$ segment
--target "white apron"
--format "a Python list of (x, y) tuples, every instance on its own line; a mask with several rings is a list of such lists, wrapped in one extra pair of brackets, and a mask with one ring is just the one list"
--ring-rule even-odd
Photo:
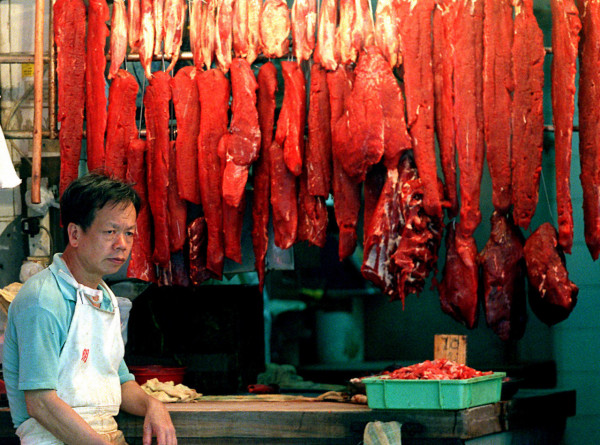
[[(59, 358), (59, 371), (57, 395), (77, 412), (98, 433), (113, 436), (118, 428), (114, 418), (118, 413), (121, 402), (121, 388), (118, 373), (119, 365), (124, 355), (124, 346), (121, 334), (119, 310), (116, 297), (104, 282), (100, 283), (110, 297), (114, 310), (110, 312), (95, 307), (92, 302), (102, 302), (102, 291), (89, 288), (80, 284), (69, 274), (60, 269), (56, 279), (61, 279), (77, 289), (76, 303), (74, 313), (65, 344)], [(57, 439), (32, 417), (19, 426), (16, 432), (23, 445), (51, 445), (64, 443)]]

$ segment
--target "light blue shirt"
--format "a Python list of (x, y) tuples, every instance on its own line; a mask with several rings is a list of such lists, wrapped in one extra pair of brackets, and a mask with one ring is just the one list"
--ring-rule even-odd
[[(59, 269), (69, 273), (61, 254), (55, 254), (51, 265), (26, 281), (9, 307), (3, 351), (3, 372), (11, 414), (15, 428), (30, 417), (27, 411), (24, 395), (24, 390), (57, 389), (59, 364), (59, 357), (66, 340), (76, 304), (76, 290), (63, 280), (57, 278)], [(118, 371), (121, 384), (134, 379), (123, 359)], [(112, 302), (104, 290), (104, 297), (101, 305), (101, 309), (112, 310)]]

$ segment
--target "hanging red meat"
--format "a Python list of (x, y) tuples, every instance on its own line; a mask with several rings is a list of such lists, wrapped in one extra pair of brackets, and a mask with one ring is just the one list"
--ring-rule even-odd
[(336, 58), (338, 62), (345, 65), (356, 62), (358, 55), (358, 51), (352, 46), (352, 29), (355, 25), (356, 9), (356, 2), (353, 0), (339, 0), (339, 20), (335, 36), (335, 46)]
[(289, 53), (289, 37), (291, 26), (289, 9), (285, 0), (265, 0), (261, 8), (259, 25), (260, 31), (260, 38), (262, 53), (268, 58), (280, 58)]
[(268, 247), (268, 230), (270, 203), (270, 149), (273, 139), (276, 99), (275, 95), (278, 88), (277, 79), (277, 71), (273, 62), (266, 62), (259, 70), (257, 78), (258, 84), (258, 93), (257, 102), (258, 116), (261, 133), (261, 145), (259, 157), (253, 168), (252, 221), (252, 238), (255, 261), (255, 266), (259, 279), (259, 288), (262, 293), (264, 287), (265, 271), (265, 259)]
[(187, 5), (185, 0), (166, 0), (165, 4), (164, 19), (164, 27), (165, 31), (164, 42), (164, 52), (165, 58), (171, 59), (171, 61), (166, 71), (169, 72), (174, 68), (179, 58), (180, 51), (183, 37), (183, 32), (186, 14)]
[(169, 177), (167, 202), (170, 249), (170, 253), (182, 251), (185, 243), (187, 232), (187, 204), (179, 195), (176, 168), (172, 167), (176, 165), (175, 141), (171, 141), (169, 155)]
[(513, 85), (511, 58), (511, 50), (513, 35), (513, 26), (511, 0), (484, 0), (484, 21), (483, 100), (484, 132), (487, 149), (487, 162), (492, 182), (492, 202), (496, 211), (505, 214), (510, 210), (511, 200), (511, 124), (510, 120)]
[(538, 25), (533, 12), (533, 0), (512, 0), (515, 7), (514, 22), (513, 65), (513, 76), (515, 84), (512, 115), (512, 165), (513, 169), (512, 182), (513, 193), (512, 198), (514, 219), (516, 224), (527, 229), (534, 214), (538, 201), (539, 184), (542, 159), (544, 122), (543, 113), (543, 92), (544, 76), (543, 65), (545, 54), (542, 32)]
[(128, 160), (126, 178), (127, 182), (131, 184), (140, 197), (141, 203), (140, 209), (137, 216), (136, 229), (127, 272), (128, 277), (150, 282), (157, 282), (156, 268), (152, 260), (152, 219), (148, 199), (146, 157), (146, 142), (138, 138), (133, 138), (129, 145), (127, 155)]
[(363, 198), (364, 202), (363, 221), (363, 240), (367, 239), (369, 235), (368, 231), (370, 226), (372, 216), (376, 208), (387, 177), (387, 168), (381, 163), (376, 165), (373, 169), (369, 171), (363, 185)]
[(105, 44), (109, 33), (106, 23), (109, 19), (109, 10), (105, 0), (90, 0), (88, 8), (88, 24), (86, 66), (86, 125), (87, 147), (87, 163), (89, 172), (103, 168), (105, 161), (105, 150), (104, 141), (107, 119), (107, 101), (105, 93), (106, 81), (104, 75), (106, 65)]
[(141, 0), (141, 35), (139, 51), (140, 64), (142, 65), (146, 78), (151, 79), (152, 78), (151, 65), (154, 52), (154, 41), (155, 33), (153, 11), (153, 4), (152, 0)]
[(293, 52), (297, 62), (300, 63), (304, 60), (309, 60), (311, 56), (315, 46), (316, 19), (317, 11), (317, 4), (316, 0), (295, 0), (291, 9), (291, 24), (292, 30)]
[(323, 0), (320, 7), (317, 34), (317, 39), (314, 54), (314, 59), (315, 63), (320, 63), (326, 70), (335, 70), (337, 67), (337, 59), (335, 47), (335, 35), (337, 23), (337, 7), (336, 0)]
[(400, 44), (398, 30), (398, 23), (396, 18), (396, 14), (394, 9), (393, 0), (381, 0), (377, 2), (375, 29), (375, 40), (377, 45), (392, 68), (398, 67), (401, 63), (399, 57), (399, 46)]
[(325, 246), (327, 236), (328, 214), (326, 203), (326, 198), (319, 196), (315, 196), (309, 193), (308, 187), (306, 170), (304, 170), (299, 179), (298, 212), (298, 229), (297, 237), (298, 241), (306, 241), (310, 244), (322, 248)]
[[(409, 0), (400, 0), (396, 7), (396, 16), (399, 23), (400, 47), (403, 62), (407, 112), (407, 124), (412, 138), (414, 155), (419, 174), (425, 185), (424, 205), (427, 213), (437, 217), (442, 215), (441, 200), (437, 186), (438, 182), (435, 149), (434, 122), (434, 102), (432, 58), (431, 21), (435, 0), (423, 0), (416, 2)], [(462, 63), (468, 66), (468, 61), (473, 60), (473, 47), (467, 58), (464, 53)]]
[(224, 257), (222, 193), (222, 183), (220, 159), (218, 155), (218, 145), (221, 138), (227, 131), (230, 90), (229, 82), (222, 72), (216, 68), (200, 73), (196, 78), (199, 92), (200, 104), (200, 130), (198, 140), (198, 155), (199, 177), (202, 205), (208, 228), (207, 261), (207, 267), (219, 280), (222, 276)]
[(235, 56), (243, 58), (247, 60), (249, 64), (253, 63), (260, 52), (259, 22), (262, 0), (235, 0), (233, 8), (233, 48)]
[(286, 249), (290, 247), (295, 243), (297, 235), (298, 219), (297, 196), (296, 176), (291, 173), (285, 164), (283, 149), (274, 139), (268, 152), (271, 165), (270, 173), (271, 183), (270, 181), (271, 195), (270, 200), (272, 208), (274, 237), (274, 244), (281, 249)]
[(243, 219), (246, 203), (245, 194), (237, 207), (231, 206), (224, 202), (223, 207), (224, 242), (224, 248), (225, 256), (233, 261), (242, 264), (242, 248), (241, 244), (243, 224)]
[(215, 27), (215, 33), (216, 37), (215, 44), (215, 55), (219, 68), (225, 73), (227, 73), (231, 64), (232, 58), (233, 26), (233, 8), (234, 0), (217, 0)]
[(302, 70), (297, 63), (289, 61), (281, 61), (281, 68), (284, 81), (284, 92), (283, 103), (280, 111), (275, 138), (277, 142), (283, 149), (283, 153), (285, 164), (292, 174), (299, 176), (302, 170), (303, 159), (304, 155), (304, 133), (306, 117), (306, 100), (305, 79)]
[(127, 20), (128, 26), (127, 30), (129, 47), (132, 54), (138, 54), (141, 43), (141, 35), (142, 31), (141, 26), (141, 9), (140, 0), (128, 0), (127, 11)]
[(54, 29), (57, 54), (56, 58), (58, 86), (58, 110), (57, 119), (60, 124), (59, 138), (61, 167), (60, 174), (59, 192), (60, 196), (67, 186), (78, 177), (79, 162), (81, 151), (81, 144), (83, 137), (83, 128), (85, 101), (86, 43), (86, 12), (85, 5), (82, 0), (57, 0), (53, 8)]
[(152, 0), (153, 6), (154, 28), (155, 28), (154, 35), (155, 39), (154, 46), (154, 55), (161, 55), (162, 48), (162, 44), (165, 36), (164, 19), (165, 11), (165, 0)]
[(109, 91), (109, 97), (106, 140), (106, 154), (105, 167), (107, 173), (121, 180), (125, 180), (128, 148), (131, 140), (137, 137), (138, 131), (136, 125), (136, 101), (139, 87), (136, 78), (130, 73), (124, 70), (119, 70), (112, 82)]
[(127, 32), (128, 25), (126, 8), (124, 0), (114, 0), (113, 4), (111, 24), (110, 45), (109, 52), (111, 62), (109, 70), (108, 78), (111, 79), (115, 77), (126, 56), (127, 52), (128, 39)]
[(443, 273), (443, 279), (439, 286), (441, 309), (446, 313), (470, 329), (474, 328), (477, 320), (478, 310), (478, 280), (477, 247), (473, 236), (464, 236), (460, 230), (456, 230), (451, 222), (447, 227), (446, 250), (446, 260)]
[(600, 41), (600, 2), (595, 1), (579, 2), (582, 24), (579, 91), (578, 97), (580, 137), (579, 152), (581, 171), (580, 177), (583, 193), (583, 208), (585, 241), (593, 260), (597, 259), (600, 253), (600, 208), (598, 204), (600, 200), (600, 142), (598, 138), (600, 131), (600, 108), (598, 104), (600, 100), (600, 54), (597, 49)]
[(478, 259), (482, 272), (481, 276), (483, 291), (485, 316), (488, 326), (504, 341), (520, 339), (524, 334), (527, 317), (526, 311), (525, 264), (523, 249), (524, 240), (518, 229), (514, 224), (510, 215), (494, 211), (491, 217), (491, 226), (490, 237), (484, 248), (479, 254)]
[(213, 276), (206, 266), (207, 260), (206, 254), (207, 246), (207, 225), (205, 217), (198, 217), (191, 222), (188, 227), (189, 251), (189, 275), (191, 283), (196, 287)]
[(193, 2), (190, 14), (190, 45), (193, 56), (195, 66), (200, 70), (205, 69), (210, 69), (214, 55), (216, 40), (215, 32), (216, 22), (216, 0), (208, 0), (206, 1), (198, 0)]
[(577, 60), (581, 22), (574, 0), (552, 0), (550, 4), (552, 13), (552, 43), (553, 53), (551, 69), (552, 82), (551, 89), (555, 142), (556, 188), (558, 223), (558, 242), (565, 252), (571, 253), (573, 241), (573, 220), (570, 187), (571, 156), (574, 107), (574, 101), (576, 90), (575, 80), (577, 69)]
[(177, 124), (176, 155), (176, 160), (174, 164), (177, 176), (177, 183), (180, 198), (195, 204), (201, 203), (198, 169), (193, 167), (198, 166), (198, 138), (200, 122), (200, 105), (196, 77), (198, 73), (194, 66), (188, 66), (178, 70), (176, 74), (171, 81), (172, 96)]
[(189, 287), (191, 283), (190, 276), (186, 263), (183, 251), (179, 251), (171, 254), (171, 259), (170, 266), (171, 284), (172, 286)]
[(434, 11), (432, 26), (433, 26), (433, 54), (435, 126), (439, 148), (441, 166), (444, 179), (444, 198), (447, 202), (446, 212), (449, 218), (454, 218), (458, 212), (458, 203), (456, 157), (456, 146), (454, 122), (454, 95), (453, 72), (453, 56), (454, 48), (451, 44), (451, 34), (454, 28), (456, 8), (451, 7), (456, 3), (451, 0), (439, 0)]
[(332, 162), (331, 135), (331, 117), (326, 70), (319, 64), (315, 62), (311, 68), (308, 119), (308, 139), (305, 156), (307, 183), (307, 192), (311, 195), (327, 198), (331, 190)]
[(557, 232), (550, 223), (544, 223), (526, 240), (524, 248), (524, 254), (527, 267), (527, 273), (530, 284), (529, 301), (530, 306), (535, 315), (543, 322), (551, 326), (567, 318), (573, 309), (577, 301), (578, 287), (569, 279), (564, 254), (557, 242)]
[(355, 11), (354, 22), (351, 30), (352, 46), (358, 55), (366, 48), (375, 44), (373, 15), (371, 9), (370, 0), (355, 0)]
[(244, 58), (235, 58), (231, 65), (232, 115), (229, 132), (226, 136), (225, 143), (226, 154), (223, 159), (225, 167), (223, 178), (223, 199), (229, 206), (238, 207), (243, 197), (250, 166), (258, 157), (260, 148), (261, 136), (258, 118), (256, 90), (258, 85), (250, 64)]
[(170, 77), (166, 72), (158, 71), (154, 75), (145, 91), (144, 100), (148, 150), (147, 160), (148, 178), (149, 201), (154, 223), (154, 248), (153, 259), (156, 264), (163, 268), (168, 268), (170, 259), (170, 248), (168, 214), (169, 155), (170, 150), (169, 131), (169, 103), (171, 98)]
[(261, 52), (260, 43), (260, 13), (262, 6), (262, 0), (248, 0), (248, 55), (245, 57), (249, 64), (253, 63)]

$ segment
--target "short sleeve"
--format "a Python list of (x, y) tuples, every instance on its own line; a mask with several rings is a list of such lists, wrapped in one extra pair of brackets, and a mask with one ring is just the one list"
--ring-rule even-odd
[(121, 360), (118, 371), (120, 382), (121, 385), (128, 381), (134, 380), (134, 376), (133, 374), (129, 372), (128, 368), (126, 365), (124, 360)]

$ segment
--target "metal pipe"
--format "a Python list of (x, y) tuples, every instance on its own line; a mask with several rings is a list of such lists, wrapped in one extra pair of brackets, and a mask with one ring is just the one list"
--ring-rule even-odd
[[(11, 63), (18, 64), (35, 63), (35, 55), (28, 53), (0, 53), (0, 63), (7, 64)], [(46, 64), (50, 59), (50, 55), (43, 55), (42, 59)]]
[(57, 114), (56, 103), (57, 99), (56, 76), (56, 55), (54, 35), (53, 7), (56, 0), (52, 0), (50, 4), (49, 13), (49, 55), (50, 53), (49, 62), (49, 101), (48, 106), (50, 139), (57, 139), (58, 135), (57, 126)]
[(41, 169), (42, 147), (42, 124), (43, 102), (43, 73), (44, 63), (43, 59), (44, 19), (44, 0), (36, 0), (35, 5), (35, 29), (34, 60), (34, 122), (32, 152), (32, 170), (31, 193), (31, 202), (38, 205), (41, 201)]
[[(4, 135), (6, 139), (18, 139), (25, 140), (33, 138), (33, 131), (17, 130), (3, 130)], [(41, 131), (42, 138), (48, 139), (50, 136), (50, 131)]]

